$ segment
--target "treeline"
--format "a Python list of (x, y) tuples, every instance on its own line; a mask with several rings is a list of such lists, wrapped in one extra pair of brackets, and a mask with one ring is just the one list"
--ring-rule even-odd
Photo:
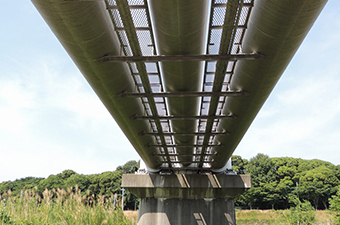
[(297, 198), (302, 202), (309, 201), (315, 209), (328, 209), (330, 198), (337, 193), (340, 183), (340, 165), (336, 166), (331, 163), (317, 159), (311, 160), (307, 160), (288, 157), (271, 158), (263, 154), (259, 154), (249, 160), (243, 159), (239, 156), (232, 156), (232, 160), (233, 168), (237, 173), (242, 174), (246, 173), (251, 175), (252, 188), (248, 191), (235, 199), (235, 205), (242, 208), (259, 209), (287, 209), (293, 206)]
[[(79, 189), (82, 194), (90, 196), (95, 200), (99, 196), (103, 196), (109, 199), (113, 194), (117, 194), (117, 199), (121, 199), (122, 195), (121, 184), (122, 174), (129, 173), (134, 173), (139, 167), (139, 162), (135, 161), (130, 161), (122, 166), (118, 166), (115, 171), (104, 172), (100, 174), (86, 175), (78, 174), (72, 170), (66, 170), (56, 175), (50, 175), (47, 179), (42, 178), (28, 177), (12, 181), (8, 181), (0, 183), (0, 198), (5, 193), (10, 192), (12, 196), (18, 196), (22, 194), (22, 190), (30, 190), (34, 189), (35, 193), (42, 196), (46, 189), (50, 191), (63, 189), (66, 190), (71, 187)], [(138, 205), (138, 199), (127, 190), (125, 190), (124, 201), (125, 209), (135, 209)]]
[[(303, 202), (309, 201), (315, 209), (328, 209), (330, 204), (330, 198), (340, 190), (340, 165), (336, 166), (331, 163), (320, 160), (307, 160), (288, 157), (271, 158), (263, 154), (259, 154), (248, 161), (239, 156), (232, 156), (232, 162), (233, 168), (238, 174), (242, 174), (246, 173), (251, 175), (252, 188), (240, 196), (235, 199), (236, 206), (241, 208), (256, 209), (287, 209), (296, 206), (296, 200)], [(133, 173), (139, 168), (139, 162), (134, 161), (130, 161), (122, 166), (117, 167), (115, 171), (105, 172), (100, 174), (88, 175), (78, 174), (71, 170), (66, 170), (59, 174), (55, 175), (50, 175), (47, 179), (41, 178), (29, 177), (13, 181), (9, 181), (0, 183), (0, 195), (10, 190), (13, 196), (20, 195), (21, 190), (35, 189), (35, 192), (41, 195), (46, 189), (50, 190), (65, 189), (78, 186), (82, 193), (91, 196), (95, 199), (99, 196), (105, 196), (109, 198), (115, 193), (120, 200), (122, 196), (121, 184), (122, 174), (127, 173)], [(124, 200), (125, 209), (135, 209), (138, 205), (138, 198), (125, 190)]]

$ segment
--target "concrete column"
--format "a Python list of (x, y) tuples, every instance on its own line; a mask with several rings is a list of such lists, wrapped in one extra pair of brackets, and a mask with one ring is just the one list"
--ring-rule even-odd
[(234, 203), (233, 199), (182, 199), (148, 198), (141, 198), (140, 207), (138, 218), (138, 225), (160, 225), (192, 225), (190, 224), (201, 225), (213, 224), (216, 225), (220, 224), (235, 225), (236, 223), (235, 218)]
[(197, 225), (217, 225), (221, 224), (232, 225), (236, 225), (234, 205), (234, 198), (250, 187), (250, 175), (220, 175), (206, 174), (202, 175), (190, 174), (155, 175), (156, 174), (127, 174), (123, 176), (122, 186), (126, 188), (131, 192), (141, 198), (138, 220), (139, 225)]

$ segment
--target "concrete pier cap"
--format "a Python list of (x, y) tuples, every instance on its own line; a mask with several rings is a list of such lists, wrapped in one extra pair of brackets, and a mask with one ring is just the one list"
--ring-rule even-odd
[(177, 225), (186, 224), (184, 225), (199, 224), (205, 225), (228, 224), (236, 224), (234, 205), (234, 198), (242, 193), (251, 187), (250, 175), (211, 174), (172, 174), (168, 175), (152, 174), (123, 174), (122, 186), (135, 195), (141, 198), (138, 220), (138, 224), (142, 225), (146, 224), (150, 225), (155, 224)]

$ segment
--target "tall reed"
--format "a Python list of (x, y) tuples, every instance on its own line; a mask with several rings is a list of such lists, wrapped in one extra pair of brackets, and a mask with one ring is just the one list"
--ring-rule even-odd
[(89, 192), (82, 193), (77, 186), (74, 188), (69, 188), (66, 190), (60, 189), (46, 190), (41, 194), (37, 194), (36, 189), (23, 191), (17, 196), (12, 196), (11, 190), (0, 195), (0, 224), (35, 224), (87, 224), (116, 224), (129, 225), (134, 223), (125, 217), (119, 206), (115, 210), (113, 207), (113, 195), (109, 198), (102, 196), (89, 195)]

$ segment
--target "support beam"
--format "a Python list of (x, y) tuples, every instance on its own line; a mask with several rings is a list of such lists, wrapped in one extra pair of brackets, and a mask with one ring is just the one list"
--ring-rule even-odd
[(234, 198), (251, 187), (249, 175), (224, 175), (204, 174), (200, 175), (196, 174), (175, 174), (169, 175), (147, 174), (124, 174), (122, 180), (122, 187), (126, 188), (135, 195), (141, 198), (138, 219), (138, 225), (162, 224), (167, 225), (195, 225), (199, 224), (210, 225), (223, 224), (232, 225), (236, 224), (234, 205)]
[[(169, 157), (174, 156), (200, 156), (203, 154), (194, 154), (186, 155), (180, 154), (182, 155), (169, 153), (168, 156), (171, 156)], [(216, 152), (214, 153), (205, 153), (204, 156), (216, 156), (220, 155)], [(166, 156), (166, 154), (160, 153), (155, 153), (151, 155), (158, 156)]]
[[(211, 6), (216, 7), (227, 7), (227, 4), (225, 3), (215, 3)], [(253, 7), (254, 6), (253, 2), (249, 3), (243, 3), (242, 6), (245, 7)]]
[(131, 119), (138, 120), (186, 120), (211, 119), (234, 119), (238, 117), (235, 115), (221, 115), (207, 116), (203, 115), (197, 116), (141, 116), (135, 115), (131, 117)]
[[(159, 161), (161, 160), (157, 161), (157, 162), (162, 163), (166, 163), (170, 164), (175, 163), (184, 164), (199, 163), (201, 162), (199, 161), (177, 161), (179, 160), (175, 161)], [(215, 160), (211, 160), (207, 161), (202, 161), (205, 163), (213, 163), (214, 161)], [(181, 156), (183, 157), (184, 156), (180, 155)]]
[(165, 147), (172, 148), (176, 147), (187, 148), (192, 148), (196, 147), (194, 148), (203, 147), (221, 147), (224, 145), (218, 144), (210, 144), (204, 145), (200, 144), (192, 145), (184, 145), (174, 144), (160, 145), (156, 144), (156, 145), (151, 144), (147, 144), (146, 147)]
[[(264, 55), (254, 52), (256, 53), (240, 53), (236, 54), (206, 55), (169, 55), (147, 56), (104, 56), (98, 59), (99, 62), (150, 62), (179, 61), (216, 61), (220, 60), (227, 61), (233, 61), (245, 59), (245, 60), (260, 59), (264, 58)], [(140, 28), (135, 28), (138, 29), (142, 29)]]
[[(144, 5), (129, 5), (129, 8), (132, 9), (146, 9), (146, 6)], [(118, 9), (118, 6), (116, 5), (111, 5), (107, 6), (107, 9), (110, 10), (114, 9)]]
[(142, 93), (131, 93), (123, 92), (117, 95), (120, 97), (209, 97), (213, 96), (217, 97), (224, 96), (243, 96), (248, 95), (248, 92), (244, 91), (227, 91), (223, 92), (162, 92)]
[(205, 133), (201, 132), (187, 133), (182, 133), (168, 132), (164, 132), (158, 133), (154, 132), (148, 133), (150, 132), (142, 132), (138, 135), (155, 136), (198, 136), (211, 135), (209, 136), (218, 135), (228, 135), (231, 133), (224, 131), (223, 132), (219, 132)]

